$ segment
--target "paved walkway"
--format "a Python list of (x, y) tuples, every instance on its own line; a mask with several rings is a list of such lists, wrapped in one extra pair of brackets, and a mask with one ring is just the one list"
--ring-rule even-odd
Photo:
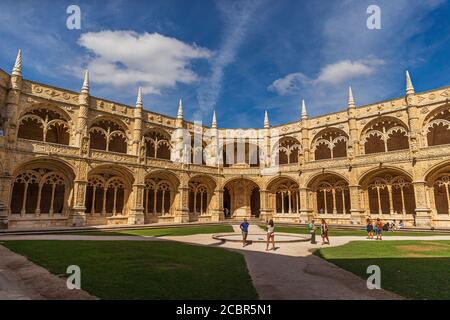
[[(212, 239), (211, 234), (200, 234), (196, 235), (158, 238), (138, 236), (93, 236), (71, 235), (40, 235), (18, 236), (1, 236), (0, 240), (85, 240), (108, 241), (114, 240), (127, 241), (156, 241), (167, 240), (176, 241), (198, 245), (220, 247), (239, 252), (244, 255), (252, 279), (261, 299), (284, 299), (291, 300), (314, 299), (403, 299), (399, 296), (383, 290), (368, 290), (364, 280), (318, 257), (311, 254), (311, 250), (323, 247), (321, 244), (313, 245), (308, 242), (281, 244), (276, 251), (265, 252), (265, 243), (255, 243), (242, 248), (242, 243), (232, 242), (225, 242)], [(21, 279), (15, 279), (10, 277), (10, 281), (0, 280), (0, 287), (4, 283), (4, 296), (23, 298), (35, 298), (19, 285), (24, 283)], [(407, 240), (450, 240), (450, 236), (429, 236), (413, 237), (391, 236), (382, 241)], [(330, 246), (339, 246), (355, 240), (376, 241), (368, 240), (364, 237), (348, 236), (332, 237)], [(39, 281), (40, 274), (46, 271), (48, 279), (49, 273), (45, 270), (29, 262), (28, 263), (40, 269), (37, 276), (30, 278), (29, 274), (34, 273), (35, 271), (28, 273), (29, 280), (23, 287), (34, 285), (34, 281)], [(260, 233), (264, 231), (255, 225), (249, 232)], [(0, 274), (5, 275), (4, 267), (5, 263), (0, 262)], [(18, 273), (17, 268), (9, 266), (10, 274)], [(2, 259), (6, 249), (0, 246)], [(10, 253), (17, 258), (26, 259), (16, 254)], [(51, 298), (55, 296), (50, 294), (42, 298)], [(66, 282), (55, 276), (50, 275), (59, 280)], [(34, 288), (38, 293), (40, 288)]]

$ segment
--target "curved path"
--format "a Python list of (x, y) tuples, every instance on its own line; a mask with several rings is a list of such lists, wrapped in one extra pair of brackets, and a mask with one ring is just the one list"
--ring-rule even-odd
[[(265, 243), (255, 243), (244, 247), (239, 243), (214, 240), (211, 234), (200, 234), (196, 235), (158, 238), (141, 236), (98, 236), (64, 235), (1, 236), (0, 240), (82, 240), (109, 241), (113, 240), (122, 241), (158, 241), (165, 240), (176, 241), (198, 245), (220, 247), (239, 252), (244, 255), (254, 285), (258, 292), (261, 299), (285, 299), (289, 300), (328, 299), (401, 299), (403, 298), (393, 293), (382, 290), (368, 290), (365, 281), (355, 275), (311, 254), (311, 250), (323, 247), (319, 244), (313, 245), (308, 242), (280, 244), (276, 251), (265, 252)], [(25, 294), (26, 290), (15, 290), (17, 296), (14, 296), (14, 288), (20, 287), (26, 288), (27, 284), (16, 277), (5, 286), (8, 292), (8, 284), (12, 295), (11, 298), (36, 298)], [(409, 240), (450, 240), (450, 236), (434, 236), (414, 237), (392, 236), (382, 241)], [(339, 246), (355, 240), (366, 240), (365, 237), (349, 236), (332, 237), (330, 246)], [(5, 273), (5, 264), (0, 259), (0, 287), (2, 284), (2, 277)], [(29, 276), (28, 285), (38, 280), (44, 270), (40, 270), (37, 276)], [(0, 257), (4, 254), (7, 249), (0, 246)], [(261, 232), (261, 229), (250, 229), (250, 232)], [(78, 297), (63, 296), (63, 298), (73, 299)], [(60, 277), (53, 276), (58, 280), (63, 281)], [(16, 254), (10, 252), (13, 256), (22, 257)], [(14, 274), (13, 270), (9, 270), (10, 274)], [(47, 278), (52, 276), (47, 272)], [(55, 298), (51, 294), (48, 298)], [(77, 298), (90, 298), (81, 296)]]

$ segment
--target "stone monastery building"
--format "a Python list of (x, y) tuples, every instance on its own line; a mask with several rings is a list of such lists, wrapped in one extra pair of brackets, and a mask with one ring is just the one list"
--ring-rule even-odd
[(367, 217), (404, 222), (406, 226), (433, 227), (450, 227), (450, 86), (416, 94), (408, 72), (406, 76), (406, 92), (404, 97), (357, 107), (350, 87), (347, 108), (340, 112), (309, 118), (303, 101), (299, 121), (271, 127), (266, 113), (263, 127), (256, 129), (232, 129), (218, 128), (215, 113), (211, 127), (197, 125), (184, 120), (181, 100), (176, 118), (144, 110), (140, 89), (135, 107), (90, 96), (88, 72), (79, 93), (22, 79), (22, 59), (20, 50), (12, 73), (0, 72), (0, 228), (36, 228), (123, 224), (133, 225), (159, 223), (207, 222), (254, 217), (264, 221), (271, 217), (277, 222), (304, 223), (312, 219), (326, 218), (329, 223), (348, 224), (364, 224)]

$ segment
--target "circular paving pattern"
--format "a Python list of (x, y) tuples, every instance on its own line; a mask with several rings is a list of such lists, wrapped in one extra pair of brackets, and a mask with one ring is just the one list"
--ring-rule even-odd
[[(284, 243), (303, 242), (310, 241), (309, 235), (293, 234), (279, 233), (275, 233), (275, 243)], [(216, 240), (226, 241), (233, 242), (242, 242), (242, 235), (239, 233), (230, 233), (226, 234), (215, 234), (211, 237)], [(264, 233), (260, 233), (258, 234), (249, 234), (247, 238), (247, 242), (260, 243), (265, 243), (267, 240), (267, 235)]]

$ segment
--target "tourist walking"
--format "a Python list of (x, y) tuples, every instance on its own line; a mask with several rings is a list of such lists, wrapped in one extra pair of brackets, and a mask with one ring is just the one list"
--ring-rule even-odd
[(382, 240), (382, 236), (383, 224), (380, 219), (381, 218), (377, 218), (376, 225), (375, 223), (376, 229), (376, 240)]
[(316, 230), (315, 221), (313, 220), (308, 224), (308, 228), (311, 238), (311, 244), (316, 244)]
[(242, 233), (243, 241), (243, 246), (244, 248), (247, 244), (247, 239), (248, 233), (249, 223), (248, 223), (246, 218), (244, 218), (244, 221), (240, 224), (240, 228)]
[(271, 240), (272, 242), (272, 250), (276, 251), (275, 250), (275, 240), (274, 227), (274, 223), (272, 219), (271, 218), (267, 224), (267, 236), (266, 251), (269, 251), (269, 246)]
[(372, 222), (369, 218), (365, 221), (367, 221), (366, 229), (367, 233), (367, 239), (373, 239), (373, 237), (374, 227)]
[[(321, 228), (322, 244), (330, 244), (328, 233), (329, 230), (328, 225), (325, 220), (326, 219), (322, 219), (321, 222)], [(325, 241), (326, 238), (326, 243)]]

